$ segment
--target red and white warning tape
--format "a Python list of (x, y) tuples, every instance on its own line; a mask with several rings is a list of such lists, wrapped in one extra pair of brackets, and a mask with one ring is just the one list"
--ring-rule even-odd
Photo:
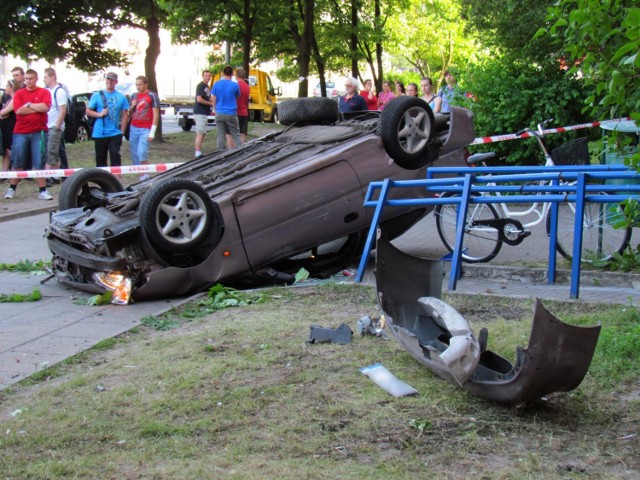
[[(113, 174), (134, 174), (161, 173), (176, 167), (182, 164), (182, 163), (155, 164), (112, 167), (99, 167)], [(67, 177), (82, 169), (79, 168), (75, 169), (63, 169), (49, 170), (0, 172), (0, 179), (25, 178)], [(527, 138), (532, 135), (525, 133), (519, 136), (515, 134), (508, 134), (493, 136), (475, 138), (471, 145), (491, 143), (495, 142)], [(599, 127), (602, 122), (594, 122), (571, 126), (555, 128), (544, 130), (544, 134), (560, 133), (580, 129)], [(618, 121), (629, 120), (630, 116), (625, 118), (615, 119), (609, 121)]]
[[(114, 167), (99, 167), (113, 174), (134, 174), (161, 173), (181, 165), (183, 163), (169, 163), (167, 164), (159, 164), (137, 165)], [(78, 171), (83, 169), (78, 168), (76, 169), (58, 169), (30, 171), (20, 171), (0, 172), (0, 178), (6, 178), (10, 179), (15, 178), (37, 178), (50, 177), (54, 178), (63, 177), (67, 177)]]
[[(508, 134), (493, 136), (475, 138), (471, 145), (491, 143), (495, 142), (528, 138), (532, 136), (532, 135), (525, 133), (519, 136), (515, 134)], [(544, 130), (544, 134), (561, 133), (581, 129), (598, 127), (603, 122), (597, 121), (599, 122), (593, 122), (571, 126), (548, 129)], [(630, 120), (630, 117), (623, 117), (625, 118), (614, 119), (608, 121), (619, 121)]]

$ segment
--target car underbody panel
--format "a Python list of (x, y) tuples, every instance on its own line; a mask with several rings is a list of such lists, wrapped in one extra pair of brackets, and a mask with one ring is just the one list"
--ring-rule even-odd
[(411, 355), (438, 375), (480, 397), (498, 402), (513, 403), (531, 401), (553, 392), (573, 390), (580, 384), (587, 372), (596, 346), (601, 326), (583, 327), (570, 325), (556, 318), (536, 298), (528, 348), (517, 347), (515, 363), (487, 349), (488, 331), (483, 328), (476, 339), (466, 321), (451, 307), (440, 300), (443, 270), (442, 261), (421, 259), (401, 252), (380, 234), (376, 248), (376, 280), (379, 302), (387, 318), (387, 323), (396, 338)]

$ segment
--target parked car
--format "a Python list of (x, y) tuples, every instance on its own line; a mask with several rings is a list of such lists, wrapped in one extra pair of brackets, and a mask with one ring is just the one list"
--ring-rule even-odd
[[(325, 82), (326, 88), (326, 94), (327, 98), (331, 98), (337, 100), (341, 93), (337, 88), (335, 82), (331, 81)], [(321, 97), (322, 95), (321, 89), (321, 85), (319, 82), (313, 90), (313, 97)]]
[[(455, 107), (450, 115), (433, 114), (427, 103), (416, 97), (400, 97), (381, 112), (358, 112), (345, 119), (339, 112), (335, 101), (324, 98), (302, 98), (281, 103), (280, 122), (290, 127), (249, 142), (234, 149), (218, 151), (124, 189), (116, 177), (101, 169), (83, 169), (67, 179), (59, 195), (59, 211), (52, 214), (47, 234), (48, 245), (53, 254), (52, 268), (59, 281), (96, 293), (118, 288), (114, 298), (139, 299), (178, 295), (203, 289), (219, 281), (234, 286), (292, 282), (295, 274), (302, 266), (317, 276), (327, 276), (351, 264), (360, 255), (373, 212), (362, 205), (370, 181), (424, 179), (429, 165), (465, 165), (464, 148), (475, 138), (471, 111)], [(430, 211), (428, 206), (386, 208), (381, 224), (387, 236), (399, 235)], [(395, 189), (394, 198), (432, 194), (423, 189)]]
[(92, 123), (86, 113), (86, 107), (92, 95), (92, 91), (91, 92), (83, 93), (72, 95), (72, 102), (73, 116), (74, 120), (72, 125), (65, 125), (65, 143), (83, 142), (91, 139), (92, 127)]

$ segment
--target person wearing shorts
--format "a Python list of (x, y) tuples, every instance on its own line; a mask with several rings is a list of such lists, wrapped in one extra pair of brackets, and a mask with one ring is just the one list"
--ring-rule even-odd
[(208, 69), (202, 72), (202, 82), (199, 83), (196, 88), (196, 100), (193, 111), (194, 115), (196, 131), (195, 148), (195, 158), (199, 158), (203, 155), (202, 148), (204, 138), (206, 134), (207, 118), (210, 114), (213, 104), (211, 100), (210, 84), (212, 76), (211, 72)]
[[(55, 69), (51, 68), (45, 68), (44, 82), (52, 97), (52, 105), (48, 113), (48, 119), (47, 158), (46, 165), (47, 169), (58, 169), (61, 165), (61, 158), (60, 153), (65, 126), (65, 119), (68, 97), (65, 89), (58, 83)], [(57, 178), (46, 180), (50, 187), (52, 183), (61, 183)]]
[[(236, 68), (236, 76), (241, 95), (237, 99), (237, 113), (240, 136), (243, 143), (246, 141), (246, 135), (248, 134), (249, 112), (248, 108), (250, 101), (250, 87), (246, 80), (246, 71), (242, 68)], [(228, 143), (229, 139), (227, 139)]]
[(225, 66), (223, 70), (222, 77), (213, 85), (211, 96), (214, 109), (216, 113), (217, 141), (217, 149), (222, 150), (225, 146), (225, 139), (229, 134), (228, 147), (231, 148), (241, 145), (242, 141), (239, 133), (237, 111), (237, 100), (240, 94), (240, 90), (237, 83), (232, 80), (233, 70), (232, 66)]
[[(14, 128), (11, 155), (12, 170), (20, 171), (25, 169), (30, 158), (34, 170), (41, 170), (44, 164), (47, 133), (48, 112), (51, 106), (51, 95), (48, 89), (37, 86), (38, 74), (34, 69), (28, 69), (25, 73), (25, 81), (26, 87), (15, 92), (13, 100), (13, 108), (16, 114), (16, 123)], [(39, 189), (38, 198), (42, 200), (53, 200), (52, 195), (46, 190), (46, 182), (44, 177), (39, 177), (35, 179)], [(10, 186), (5, 195), (6, 199), (13, 199), (20, 179), (10, 179)]]

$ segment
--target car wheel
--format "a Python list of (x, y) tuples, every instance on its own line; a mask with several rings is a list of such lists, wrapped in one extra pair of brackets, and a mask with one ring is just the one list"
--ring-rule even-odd
[(401, 167), (407, 169), (416, 169), (424, 167), (432, 160), (429, 154), (429, 147), (435, 131), (435, 124), (434, 115), (428, 104), (418, 97), (397, 97), (386, 106), (381, 115), (378, 131), (382, 139), (385, 149), (391, 158)]
[(282, 102), (278, 107), (278, 112), (280, 123), (284, 125), (288, 125), (297, 124), (301, 125), (308, 124), (330, 124), (338, 121), (338, 106), (336, 102), (330, 99), (322, 97), (315, 97), (311, 98), (305, 98), (293, 99)]
[(145, 194), (140, 206), (140, 221), (150, 241), (160, 249), (171, 252), (189, 252), (204, 242), (210, 236), (212, 228), (221, 228), (220, 221), (216, 216), (214, 207), (206, 191), (199, 185), (192, 181), (176, 178), (171, 178), (157, 184)]
[(181, 127), (183, 131), (190, 131), (192, 128), (194, 124), (194, 121), (192, 120), (187, 120)]
[(84, 142), (88, 141), (90, 137), (89, 128), (86, 124), (82, 123), (81, 123), (77, 125), (76, 134), (76, 141), (79, 142)]
[(107, 171), (97, 168), (91, 168), (77, 171), (66, 180), (62, 185), (59, 196), (59, 206), (60, 210), (65, 210), (79, 207), (92, 210), (103, 205), (106, 199), (106, 193), (112, 193), (119, 192), (124, 190), (122, 185), (116, 177)]

